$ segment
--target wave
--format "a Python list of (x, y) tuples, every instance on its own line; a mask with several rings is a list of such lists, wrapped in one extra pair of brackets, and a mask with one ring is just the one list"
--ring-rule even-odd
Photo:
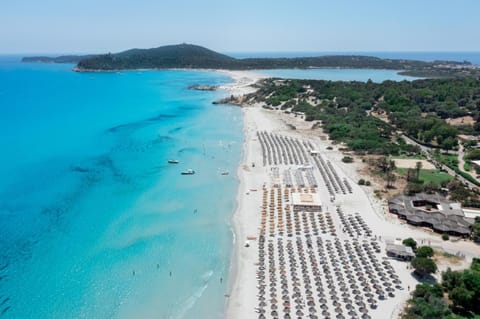
[(184, 302), (180, 308), (179, 312), (173, 317), (175, 318), (184, 318), (186, 314), (195, 304), (201, 297), (207, 288), (208, 287), (208, 283), (210, 279), (213, 275), (214, 274), (213, 270), (211, 270), (203, 274), (201, 278), (203, 279), (204, 283), (204, 285), (199, 288)]

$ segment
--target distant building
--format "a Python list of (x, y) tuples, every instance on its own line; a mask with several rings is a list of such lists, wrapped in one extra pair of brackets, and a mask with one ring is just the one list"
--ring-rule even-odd
[(410, 225), (429, 227), (435, 231), (441, 233), (446, 233), (457, 236), (468, 236), (472, 230), (470, 228), (474, 220), (466, 217), (459, 203), (449, 201), (445, 198), (437, 194), (432, 195), (421, 193), (414, 196), (399, 195), (388, 201), (390, 213), (395, 214), (400, 218), (406, 220)]
[(293, 208), (294, 212), (302, 211), (311, 212), (322, 212), (322, 207), (320, 197), (317, 193), (299, 193), (293, 192), (291, 197), (291, 201)]

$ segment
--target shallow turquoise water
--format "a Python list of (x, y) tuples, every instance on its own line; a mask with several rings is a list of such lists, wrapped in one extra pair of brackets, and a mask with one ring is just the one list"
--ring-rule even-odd
[(417, 78), (407, 76), (399, 75), (398, 71), (392, 70), (361, 69), (332, 69), (326, 68), (324, 69), (287, 69), (265, 70), (259, 70), (255, 72), (272, 77), (298, 79), (322, 80), (341, 81), (360, 81), (365, 82), (369, 80), (380, 83), (386, 80), (400, 81), (407, 80), (411, 81)]
[[(190, 91), (185, 88), (191, 84), (215, 84), (229, 82), (228, 78), (219, 74), (181, 71), (104, 73), (73, 73), (70, 65), (19, 64), (5, 59), (0, 62), (0, 202), (0, 308), (1, 318), (216, 318), (222, 315), (232, 243), (230, 220), (234, 208), (237, 184), (234, 173), (241, 157), (242, 125), (240, 109), (229, 106), (215, 106), (210, 103), (222, 93)], [(193, 167), (198, 173), (193, 176), (180, 176), (180, 170)], [(178, 165), (166, 164), (171, 157), (181, 161)], [(233, 172), (228, 176), (220, 176), (220, 169)]]

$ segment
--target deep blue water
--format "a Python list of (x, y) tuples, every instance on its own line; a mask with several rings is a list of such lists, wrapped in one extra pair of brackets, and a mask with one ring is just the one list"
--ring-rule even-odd
[[(216, 84), (229, 82), (227, 77), (213, 73), (180, 71), (103, 73), (74, 73), (69, 65), (47, 64), (21, 64), (8, 57), (0, 60), (0, 219), (0, 318), (19, 318), (216, 318), (222, 315), (232, 243), (230, 220), (234, 209), (237, 184), (234, 173), (239, 163), (243, 136), (241, 112), (237, 107), (210, 104), (223, 93), (191, 91), (186, 89), (189, 84)], [(193, 176), (180, 176), (180, 170), (193, 167), (198, 173)], [(169, 158), (179, 159), (179, 165), (166, 164)], [(220, 176), (220, 170), (231, 170), (230, 176)]]

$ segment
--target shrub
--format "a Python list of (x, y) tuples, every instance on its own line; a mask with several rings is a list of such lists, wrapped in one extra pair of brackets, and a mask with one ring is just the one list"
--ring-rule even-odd
[(359, 185), (365, 185), (365, 180), (364, 179), (360, 179), (358, 182)]
[(371, 182), (367, 180), (365, 183), (366, 186), (371, 186)]
[(442, 234), (442, 238), (444, 241), (448, 241), (449, 239), (449, 235), (447, 233), (443, 233), (445, 234)]
[(411, 247), (413, 251), (415, 251), (417, 247), (417, 243), (414, 239), (410, 237), (411, 238), (407, 238), (402, 241), (402, 243), (404, 246)]
[(345, 156), (342, 158), (342, 162), (347, 163), (351, 163), (353, 162), (353, 158), (349, 156)]
[(420, 246), (416, 251), (416, 257), (425, 258), (433, 257), (434, 253), (434, 251), (431, 247), (427, 246)]

